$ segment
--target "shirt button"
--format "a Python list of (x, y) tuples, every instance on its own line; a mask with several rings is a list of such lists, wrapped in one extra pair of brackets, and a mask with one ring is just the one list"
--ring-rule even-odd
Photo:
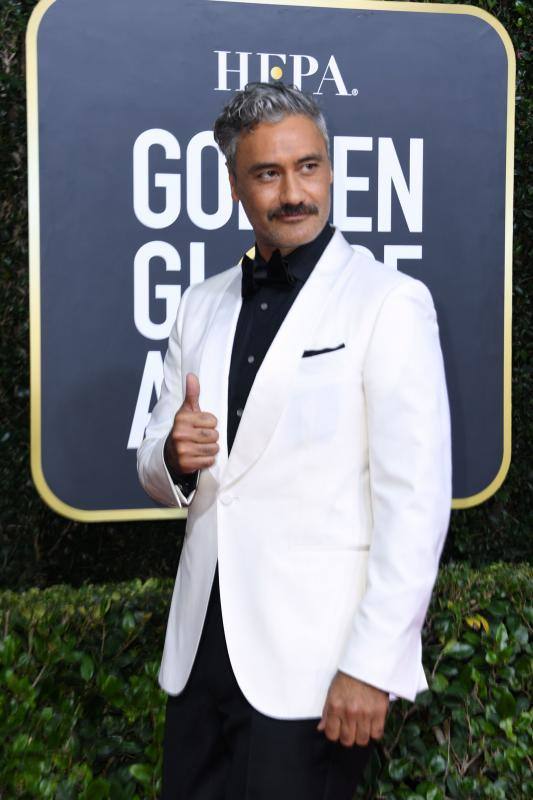
[(233, 499), (230, 495), (222, 495), (220, 499), (221, 503), (226, 506), (228, 506), (232, 503)]
[(262, 302), (260, 305), (261, 310), (265, 311), (266, 310), (268, 309), (268, 303), (266, 302)]
[(237, 409), (236, 413), (238, 417), (241, 417), (243, 413), (243, 409), (239, 408), (240, 409)]
[(247, 361), (248, 359), (248, 363), (254, 363), (255, 359), (256, 358), (252, 355), (249, 355)]

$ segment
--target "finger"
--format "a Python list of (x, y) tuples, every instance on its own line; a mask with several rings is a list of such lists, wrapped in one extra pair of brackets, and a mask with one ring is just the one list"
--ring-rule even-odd
[(184, 435), (187, 440), (200, 444), (214, 443), (218, 441), (219, 437), (218, 431), (213, 428), (204, 428), (190, 427)]
[(194, 373), (188, 373), (186, 377), (186, 389), (184, 402), (183, 404), (192, 411), (200, 411), (199, 401), (200, 389), (199, 379), (197, 377)]
[(216, 428), (203, 428), (197, 427), (191, 424), (190, 415), (182, 416), (176, 419), (172, 432), (172, 437), (177, 442), (194, 442), (199, 444), (203, 444), (217, 442), (219, 438), (219, 434)]
[(218, 444), (214, 443), (200, 444), (189, 441), (180, 441), (177, 447), (177, 452), (180, 462), (188, 461), (192, 458), (213, 457), (218, 453), (219, 449)]
[(195, 413), (191, 420), (193, 427), (205, 428), (214, 428), (217, 426), (218, 422), (217, 418), (209, 412), (201, 412)]
[(316, 729), (320, 731), (324, 730), (326, 722), (327, 711), (326, 710), (326, 705), (323, 709), (321, 718), (318, 724)]
[(216, 455), (219, 450), (219, 446), (215, 442), (210, 444), (195, 444), (191, 451), (191, 456), (196, 457), (212, 457)]
[(182, 467), (183, 472), (191, 473), (199, 470), (208, 468), (212, 466), (215, 462), (215, 458), (211, 457), (207, 457), (191, 457), (186, 459)]
[(370, 736), (370, 722), (364, 719), (359, 719), (357, 723), (356, 728), (355, 743), (360, 746), (364, 746), (368, 745), (369, 740)]
[(341, 719), (337, 716), (329, 713), (326, 719), (325, 732), (326, 737), (332, 741), (336, 741), (339, 739), (341, 728)]
[(347, 719), (343, 719), (341, 723), (340, 736), (340, 743), (346, 747), (350, 747), (354, 744), (356, 737), (356, 725), (355, 721)]

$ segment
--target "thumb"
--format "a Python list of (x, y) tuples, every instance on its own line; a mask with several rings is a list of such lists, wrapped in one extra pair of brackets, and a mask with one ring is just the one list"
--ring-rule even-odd
[(200, 389), (199, 378), (193, 373), (188, 373), (186, 377), (186, 391), (183, 405), (188, 407), (192, 411), (200, 411), (199, 401)]
[(317, 730), (321, 731), (325, 729), (327, 713), (327, 704), (326, 704), (323, 709), (322, 714), (320, 721), (317, 726)]

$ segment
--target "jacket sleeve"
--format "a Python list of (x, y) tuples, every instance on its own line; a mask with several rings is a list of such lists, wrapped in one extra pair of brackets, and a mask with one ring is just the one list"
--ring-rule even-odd
[(145, 433), (145, 437), (137, 452), (137, 466), (140, 483), (152, 499), (167, 506), (183, 508), (190, 505), (194, 497), (198, 480), (198, 472), (193, 490), (185, 495), (179, 484), (174, 482), (164, 461), (164, 447), (165, 441), (172, 427), (175, 414), (183, 402), (183, 386), (181, 364), (181, 341), (185, 306), (190, 287), (184, 293), (181, 299), (176, 319), (171, 331), (164, 361), (163, 378), (159, 399), (153, 409)]
[(437, 320), (431, 296), (424, 284), (416, 280), (403, 281), (388, 293), (377, 316), (364, 362), (363, 379), (366, 407), (373, 532), (369, 553), (366, 590), (357, 609), (339, 664), (340, 670), (392, 694), (414, 701), (420, 676), (421, 650), (421, 632), (437, 573), (439, 560), (449, 523), (451, 503), (451, 443), (449, 408)]

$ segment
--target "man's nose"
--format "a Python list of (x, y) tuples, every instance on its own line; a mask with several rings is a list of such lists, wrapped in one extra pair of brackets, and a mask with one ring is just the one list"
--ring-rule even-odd
[(303, 201), (303, 193), (299, 182), (297, 176), (291, 173), (286, 173), (283, 178), (280, 185), (280, 202), (284, 204), (296, 205)]

